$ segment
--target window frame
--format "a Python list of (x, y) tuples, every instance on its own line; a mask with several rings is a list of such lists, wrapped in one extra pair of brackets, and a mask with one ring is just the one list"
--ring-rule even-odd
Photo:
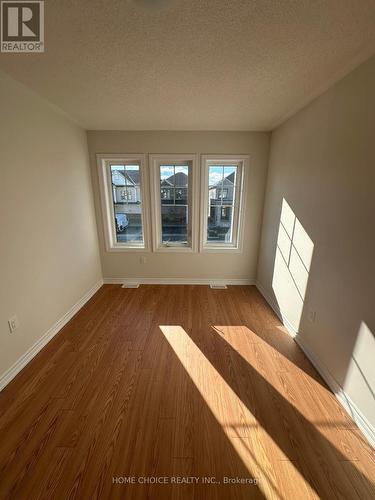
[[(198, 248), (199, 222), (198, 213), (199, 209), (198, 188), (198, 177), (197, 167), (198, 165), (197, 154), (149, 154), (149, 162), (151, 186), (152, 220), (152, 240), (154, 252), (189, 252), (187, 253), (197, 252)], [(189, 188), (188, 201), (190, 220), (191, 221), (189, 234), (190, 240), (190, 245), (178, 244), (167, 245), (162, 243), (161, 210), (160, 181), (160, 165), (184, 165), (187, 163), (191, 164), (189, 175)]]
[[(205, 154), (201, 156), (201, 183), (200, 187), (201, 191), (200, 224), (200, 252), (222, 253), (242, 253), (243, 249), (244, 229), (244, 216), (247, 197), (247, 189), (249, 169), (249, 155), (231, 155)], [(207, 242), (207, 226), (209, 206), (209, 167), (213, 165), (232, 165), (237, 164), (237, 177), (239, 173), (239, 180), (236, 184), (235, 189), (235, 199), (239, 199), (239, 203), (234, 206), (233, 229), (235, 243), (219, 243), (213, 244)]]
[[(101, 206), (105, 245), (107, 252), (150, 252), (150, 227), (149, 214), (148, 191), (148, 177), (146, 155), (142, 154), (96, 154), (97, 161)], [(139, 164), (141, 201), (141, 214), (143, 238), (143, 244), (123, 242), (117, 242), (116, 231), (114, 222), (115, 218), (110, 167), (111, 163), (118, 163), (123, 162), (126, 164)]]

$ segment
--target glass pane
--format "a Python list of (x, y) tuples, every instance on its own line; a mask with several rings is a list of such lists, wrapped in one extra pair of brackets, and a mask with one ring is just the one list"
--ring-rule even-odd
[(235, 190), (237, 179), (237, 165), (211, 165), (208, 172), (209, 178), (209, 187), (207, 233), (207, 243), (233, 243), (233, 222), (234, 206), (236, 202), (235, 197)]
[(168, 179), (168, 184), (174, 186), (173, 178), (174, 172), (174, 166), (172, 165), (168, 165), (164, 166), (160, 166), (160, 177), (161, 181), (164, 181)]
[(175, 200), (176, 204), (180, 204), (187, 205), (188, 203), (188, 189), (186, 188), (175, 188)]
[(207, 241), (214, 243), (232, 243), (232, 236), (233, 214), (233, 206), (215, 205), (211, 205), (208, 218), (207, 235)]
[(222, 166), (210, 166), (209, 169), (209, 188), (220, 187), (222, 183), (224, 171)]
[(188, 200), (189, 178), (189, 167), (186, 165), (179, 166), (171, 165), (160, 165), (160, 196), (161, 206), (162, 244), (173, 243), (188, 244), (189, 205)]
[(182, 187), (187, 188), (188, 186), (188, 166), (176, 166), (175, 169), (175, 186), (178, 187)]
[(224, 166), (224, 174), (223, 187), (222, 194), (223, 204), (230, 205), (234, 204), (235, 200), (235, 190), (236, 182), (237, 166)]
[(115, 219), (116, 239), (118, 243), (130, 243), (143, 244), (142, 215), (142, 206), (140, 183), (140, 169), (139, 165), (111, 165), (112, 193)]
[(172, 206), (162, 205), (161, 208), (162, 230), (162, 243), (170, 243), (177, 242), (186, 244), (188, 241), (188, 206)]
[(223, 184), (224, 166), (210, 166), (209, 169), (209, 213), (211, 208), (218, 205), (221, 205), (221, 192)]

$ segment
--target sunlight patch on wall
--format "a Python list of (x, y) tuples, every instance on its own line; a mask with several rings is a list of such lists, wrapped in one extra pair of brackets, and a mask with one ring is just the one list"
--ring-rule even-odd
[(272, 285), (282, 316), (287, 318), (289, 322), (293, 325), (294, 329), (298, 331), (302, 314), (314, 247), (313, 242), (287, 202), (283, 198), (279, 227), (274, 265)]

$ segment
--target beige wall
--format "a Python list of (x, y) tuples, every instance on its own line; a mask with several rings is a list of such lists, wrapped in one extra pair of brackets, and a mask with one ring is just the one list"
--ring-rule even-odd
[[(269, 146), (269, 133), (233, 132), (134, 132), (112, 131), (88, 131), (88, 142), (93, 178), (103, 273), (105, 278), (126, 278), (130, 277), (141, 278), (234, 279), (255, 278), (261, 219)], [(105, 251), (101, 210), (100, 206), (96, 160), (96, 153), (199, 153), (250, 154), (250, 170), (245, 221), (244, 249), (242, 254), (213, 254), (195, 253), (191, 254), (171, 253), (147, 253), (147, 263), (141, 264), (139, 253), (117, 253)]]
[[(258, 271), (258, 280), (268, 295), (277, 301), (282, 314), (288, 318), (307, 345), (372, 424), (375, 425), (375, 402), (373, 393), (375, 385), (375, 184), (375, 59), (373, 57), (280, 127), (272, 135), (270, 160)], [(294, 249), (290, 252), (288, 233), (292, 233)]]
[[(0, 376), (23, 354), (101, 278), (101, 272), (91, 188), (91, 181), (88, 163), (86, 133), (21, 85), (0, 72), (0, 232)], [(6, 321), (15, 313), (19, 318), (20, 328), (11, 335)]]

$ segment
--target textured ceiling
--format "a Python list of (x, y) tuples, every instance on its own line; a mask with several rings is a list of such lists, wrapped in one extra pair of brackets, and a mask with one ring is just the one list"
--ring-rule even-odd
[(46, 0), (46, 52), (42, 54), (0, 54), (0, 68), (60, 108), (86, 129), (244, 130), (270, 130), (375, 52), (375, 0), (100, 0)]

